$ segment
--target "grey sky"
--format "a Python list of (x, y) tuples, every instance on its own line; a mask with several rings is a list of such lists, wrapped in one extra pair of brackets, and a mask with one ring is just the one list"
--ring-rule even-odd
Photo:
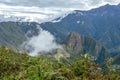
[(35, 21), (40, 22), (44, 22), (49, 20), (54, 19), (57, 17), (65, 15), (74, 10), (87, 10), (98, 7), (99, 6), (104, 5), (109, 3), (110, 4), (116, 4), (120, 3), (120, 0), (0, 0), (0, 16), (4, 17), (0, 20), (4, 19), (2, 20), (6, 21), (5, 20), (7, 21), (12, 20), (14, 21), (14, 19), (11, 19), (11, 15), (13, 17), (20, 17), (25, 18), (25, 20)]
[(0, 0), (0, 3), (3, 3), (9, 5), (25, 6), (29, 6), (44, 7), (51, 7), (66, 8), (79, 8), (83, 7), (83, 8), (87, 6), (91, 6), (89, 7), (94, 6), (96, 6), (107, 3), (114, 4), (120, 3), (120, 0)]

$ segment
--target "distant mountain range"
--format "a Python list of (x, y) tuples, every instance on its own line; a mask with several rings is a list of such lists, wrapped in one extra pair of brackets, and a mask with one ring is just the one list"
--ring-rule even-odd
[[(49, 31), (56, 36), (57, 40), (60, 41), (64, 40), (67, 35), (72, 31), (77, 32), (82, 35), (90, 37), (98, 41), (103, 45), (111, 52), (120, 52), (120, 14), (120, 4), (118, 5), (111, 5), (107, 4), (107, 5), (99, 7), (99, 8), (94, 9), (87, 11), (82, 11), (76, 10), (72, 13), (68, 15), (59, 21), (57, 22), (50, 22), (42, 23), (41, 26), (44, 29)], [(57, 20), (61, 19), (59, 18), (55, 19)]]
[(20, 46), (23, 42), (27, 40), (28, 37), (31, 37), (38, 34), (38, 30), (37, 27), (39, 26), (45, 30), (49, 31), (51, 33), (56, 37), (56, 41), (58, 42), (66, 45), (66, 50), (67, 52), (80, 53), (89, 53), (94, 56), (98, 58), (99, 60), (98, 62), (106, 59), (106, 55), (109, 55), (108, 53), (112, 53), (110, 55), (113, 56), (115, 56), (115, 59), (118, 64), (119, 62), (118, 60), (120, 59), (119, 55), (120, 51), (120, 11), (120, 4), (118, 5), (111, 5), (107, 4), (107, 5), (94, 9), (88, 11), (84, 11), (76, 10), (69, 14), (63, 17), (63, 16), (56, 19), (52, 21), (39, 24), (40, 23), (32, 22), (18, 22), (20, 21), (14, 22), (0, 22), (0, 46), (7, 46), (13, 49), (15, 49), (19, 50)]

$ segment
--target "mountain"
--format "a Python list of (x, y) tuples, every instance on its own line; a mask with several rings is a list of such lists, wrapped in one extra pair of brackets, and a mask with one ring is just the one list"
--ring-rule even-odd
[[(17, 46), (23, 42), (25, 39), (26, 41), (26, 36), (25, 36), (28, 32), (32, 31), (32, 33), (28, 35), (30, 36), (34, 34), (37, 34), (36, 29), (37, 28), (36, 25), (40, 25), (43, 29), (47, 30), (53, 34), (56, 38), (58, 42), (63, 42), (69, 34), (69, 33), (73, 31), (79, 33), (79, 34), (87, 36), (92, 38), (98, 41), (103, 45), (112, 53), (116, 52), (119, 53), (120, 51), (120, 31), (120, 15), (119, 17), (120, 11), (120, 4), (118, 5), (111, 5), (107, 4), (107, 5), (97, 8), (88, 11), (84, 11), (76, 10), (69, 14), (64, 17), (63, 16), (56, 19), (50, 22), (48, 22), (40, 24), (33, 22), (19, 22), (18, 20), (15, 22), (0, 22), (0, 27), (2, 31), (1, 32), (2, 35), (0, 36), (1, 38), (0, 44), (3, 45), (9, 44), (9, 43), (13, 45)], [(15, 41), (15, 37), (15, 35), (17, 39), (16, 40), (18, 41)], [(4, 35), (8, 36), (6, 37), (2, 36)], [(9, 38), (10, 40), (12, 42), (9, 42)], [(10, 26), (11, 27), (6, 27), (6, 26)], [(12, 33), (7, 33), (7, 32), (11, 32)], [(6, 29), (4, 28), (8, 28), (8, 29)], [(12, 28), (12, 29), (9, 29), (10, 28)], [(11, 40), (10, 38), (11, 35)], [(18, 37), (19, 35), (19, 39)], [(14, 40), (12, 40), (13, 38)], [(14, 45), (13, 43), (14, 41)]]
[(32, 37), (32, 35), (37, 35), (37, 28), (36, 27), (37, 23), (32, 22), (34, 23), (25, 22), (27, 23), (23, 22), (24, 23), (18, 22), (0, 22), (0, 46), (6, 46), (13, 49), (19, 49), (21, 44), (26, 40), (27, 40), (27, 37)]
[[(53, 34), (56, 38), (57, 42), (63, 43), (66, 44), (67, 50), (69, 53), (72, 49), (72, 52), (77, 53), (89, 53), (93, 55), (94, 56), (100, 56), (101, 59), (103, 57), (106, 52), (106, 50), (110, 50), (109, 51), (113, 57), (114, 55), (114, 57), (118, 55), (120, 51), (119, 46), (120, 48), (120, 15), (119, 17), (120, 9), (120, 5), (106, 5), (101, 7), (87, 11), (82, 11), (76, 10), (62, 18), (61, 17), (56, 19), (50, 22), (43, 23), (41, 24), (33, 22), (0, 22), (0, 31), (1, 29), (0, 36), (0, 46), (7, 46), (14, 49), (19, 49), (21, 44), (29, 38), (33, 36), (38, 34), (38, 27), (40, 27), (48, 31)], [(79, 35), (75, 33), (77, 32), (81, 36), (77, 36)], [(56, 22), (54, 21), (56, 20)], [(106, 47), (107, 49), (105, 49)], [(104, 46), (101, 46), (102, 45)]]
[[(107, 5), (87, 11), (84, 11), (76, 10), (72, 13), (71, 13), (62, 19), (58, 22), (50, 22), (42, 23), (41, 26), (44, 29), (49, 31), (56, 36), (57, 40), (60, 41), (64, 41), (66, 37), (69, 33), (73, 31), (79, 33), (79, 34), (87, 36), (92, 38), (100, 42), (104, 46), (111, 52), (116, 52), (114, 51), (120, 52), (120, 19), (120, 5), (111, 5), (107, 4)], [(59, 19), (58, 17), (57, 19)]]
[[(32, 22), (34, 23), (29, 23), (25, 22), (27, 23), (13, 22), (1, 22), (0, 25), (0, 31), (1, 29), (0, 36), (0, 46), (6, 46), (15, 50), (19, 50), (22, 43), (27, 40), (28, 36), (29, 38), (35, 35), (37, 35), (38, 29), (37, 31), (37, 27), (40, 27), (40, 25), (36, 23)], [(89, 53), (89, 54), (98, 58), (99, 55), (106, 57), (105, 54), (106, 53), (107, 53), (101, 45), (93, 39), (88, 37), (86, 37), (76, 33), (77, 32), (72, 32), (67, 36), (69, 37), (65, 37), (68, 39), (65, 40), (63, 44), (66, 45), (65, 49), (66, 47), (65, 51), (60, 52), (62, 51), (58, 50), (57, 54), (58, 53), (64, 53), (64, 57), (66, 55), (70, 55), (65, 53), (85, 53), (83, 54)], [(104, 51), (103, 52), (103, 53), (100, 52)], [(103, 59), (105, 59), (104, 57)]]
[(92, 56), (94, 56), (94, 60), (100, 63), (101, 62), (105, 61), (106, 58), (107, 60), (108, 54), (107, 56), (108, 53), (106, 49), (101, 45), (98, 43), (100, 42), (98, 42), (93, 39), (79, 34), (75, 32), (71, 32), (67, 38), (65, 42), (66, 46), (66, 51), (72, 54), (79, 56), (81, 54), (88, 54)]

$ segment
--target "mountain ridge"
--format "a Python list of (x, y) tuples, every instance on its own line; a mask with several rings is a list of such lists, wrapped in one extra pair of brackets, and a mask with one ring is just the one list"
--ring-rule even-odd
[(120, 30), (120, 23), (119, 25), (120, 21), (119, 20), (120, 16), (119, 13), (120, 15), (120, 10), (119, 5), (107, 5), (94, 9), (87, 11), (78, 11), (78, 10), (71, 14), (70, 14), (64, 18), (59, 22), (54, 23), (50, 22), (42, 23), (41, 26), (43, 29), (50, 31), (53, 35), (54, 33), (57, 39), (58, 38), (59, 41), (61, 37), (61, 40), (65, 40), (63, 39), (72, 31), (78, 32), (80, 34), (90, 37), (94, 38), (94, 39), (99, 41), (101, 43), (106, 47), (108, 48), (111, 53), (112, 50), (112, 52), (116, 51), (120, 51), (119, 46), (120, 48), (120, 42), (119, 44), (120, 38), (120, 32), (119, 34)]
[(108, 55), (107, 49), (106, 49), (98, 42), (91, 38), (87, 37), (84, 36), (79, 34), (80, 33), (72, 32), (71, 32), (67, 38), (65, 42), (66, 47), (66, 51), (69, 53), (79, 56), (81, 54), (88, 54), (95, 57), (94, 58), (93, 60), (101, 64), (103, 62), (101, 61), (105, 61), (108, 57), (109, 58), (110, 55)]
[[(1, 26), (0, 29), (3, 31), (0, 36), (1, 37), (1, 41), (0, 44), (3, 44), (0, 46), (9, 46), (11, 43), (10, 41), (12, 41), (12, 46), (11, 44), (10, 47), (14, 47), (15, 48), (22, 44), (26, 39), (27, 41), (26, 33), (27, 35), (27, 36), (31, 37), (35, 35), (38, 35), (38, 31), (37, 26), (38, 25), (44, 30), (46, 30), (53, 34), (56, 38), (57, 42), (61, 43), (65, 41), (66, 37), (68, 36), (70, 32), (76, 32), (83, 36), (91, 38), (96, 41), (100, 42), (107, 50), (112, 53), (113, 52), (118, 52), (114, 54), (116, 55), (115, 56), (119, 54), (120, 50), (119, 48), (120, 34), (120, 27), (119, 20), (120, 16), (117, 14), (120, 12), (119, 8), (116, 8), (119, 6), (114, 6), (115, 8), (112, 9), (114, 9), (119, 11), (115, 12), (109, 13), (112, 11), (110, 9), (110, 12), (108, 8), (108, 13), (104, 14), (105, 15), (95, 14), (98, 10), (99, 9), (103, 10), (100, 8), (98, 8), (94, 10), (92, 11), (86, 11), (80, 12), (82, 11), (77, 11), (71, 14), (71, 13), (65, 17), (59, 22), (54, 23), (52, 22), (48, 22), (40, 24), (35, 22), (1, 22), (0, 25)], [(110, 8), (114, 7), (110, 5), (107, 5), (107, 6), (108, 7), (104, 9), (106, 10), (107, 10), (107, 8), (112, 7)], [(11, 35), (12, 32), (12, 38), (8, 39)], [(17, 36), (16, 38), (18, 39), (16, 43), (15, 36)], [(107, 7), (105, 6), (102, 6), (102, 8), (104, 7)], [(9, 28), (5, 30), (4, 28)], [(30, 34), (28, 33), (30, 30)], [(104, 12), (104, 10), (103, 11), (100, 12)], [(8, 37), (5, 37), (6, 35)], [(2, 42), (5, 41), (7, 42)], [(3, 36), (4, 34), (5, 36)], [(108, 14), (110, 15), (107, 15)], [(114, 16), (111, 16), (112, 15)], [(7, 27), (8, 26), (10, 27)], [(15, 32), (17, 33), (14, 33)], [(23, 35), (20, 35), (21, 34)], [(17, 44), (18, 43), (20, 44)]]

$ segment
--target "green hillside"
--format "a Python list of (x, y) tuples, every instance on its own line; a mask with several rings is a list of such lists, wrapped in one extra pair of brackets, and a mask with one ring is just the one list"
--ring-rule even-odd
[[(0, 46), (6, 46), (11, 48), (15, 50), (15, 49), (19, 49), (20, 45), (28, 38), (26, 37), (31, 37), (32, 35), (36, 35), (37, 33), (37, 29), (36, 28), (37, 22), (36, 24), (32, 23), (30, 23), (24, 22), (26, 23), (22, 22), (24, 23), (16, 22), (0, 22)], [(27, 32), (32, 32), (30, 33)]]
[(26, 54), (18, 53), (17, 53), (13, 51), (8, 48), (6, 48), (2, 47), (1, 49), (0, 47), (0, 80), (118, 80), (120, 79), (119, 75), (120, 77), (119, 71), (120, 73), (120, 68), (113, 68), (111, 64), (111, 60), (110, 58), (106, 64), (105, 63), (106, 67), (107, 73), (105, 73), (105, 70), (97, 64), (96, 64), (91, 60), (91, 56), (80, 55), (80, 58), (73, 61), (75, 63), (72, 63), (68, 60), (70, 59), (64, 59), (64, 63), (62, 60), (58, 61), (51, 55), (41, 55), (36, 57), (32, 57)]
[(15, 47), (15, 46), (18, 47), (18, 44), (21, 44), (23, 40), (24, 41), (26, 39), (24, 35), (25, 35), (25, 34), (22, 30), (20, 26), (14, 23), (10, 22), (6, 23), (2, 22), (1, 24), (0, 22), (0, 46), (4, 46)]

